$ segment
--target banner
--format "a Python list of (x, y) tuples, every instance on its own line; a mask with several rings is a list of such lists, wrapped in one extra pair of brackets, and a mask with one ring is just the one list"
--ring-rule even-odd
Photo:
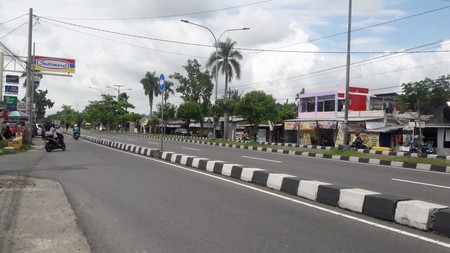
[(44, 71), (61, 72), (70, 73), (74, 73), (75, 71), (75, 60), (73, 59), (67, 59), (50, 57), (42, 56), (33, 56), (32, 65), (34, 68), (34, 70)]

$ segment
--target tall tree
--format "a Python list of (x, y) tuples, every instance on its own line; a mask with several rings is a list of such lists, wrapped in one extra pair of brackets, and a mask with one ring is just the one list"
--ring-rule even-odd
[[(45, 117), (46, 111), (46, 109), (50, 109), (54, 106), (54, 102), (53, 102), (49, 99), (46, 98), (47, 93), (48, 95), (48, 90), (43, 91), (41, 90), (36, 90), (35, 92), (34, 99), (36, 106), (36, 121), (39, 122), (43, 121)], [(25, 102), (25, 97), (21, 100)]]
[(145, 95), (147, 95), (149, 99), (150, 113), (149, 112), (150, 117), (152, 117), (153, 111), (153, 104), (154, 96), (158, 96), (156, 94), (159, 90), (159, 84), (158, 86), (159, 79), (156, 75), (156, 71), (153, 72), (146, 72), (145, 77), (140, 80), (140, 82), (143, 86), (144, 92), (145, 90)]
[[(191, 102), (199, 104), (201, 109), (202, 115), (206, 115), (209, 111), (211, 104), (210, 98), (212, 94), (213, 87), (213, 83), (211, 81), (211, 77), (208, 71), (201, 71), (201, 66), (196, 59), (193, 60), (189, 59), (186, 65), (183, 66), (187, 73), (187, 77), (186, 77), (179, 73), (175, 73), (169, 77), (177, 80), (180, 84), (176, 89), (177, 92), (181, 93), (181, 98), (186, 102)], [(203, 129), (203, 118), (198, 119)]]
[[(219, 70), (225, 77), (225, 85), (224, 98), (228, 99), (227, 92), (228, 94), (228, 82), (231, 82), (234, 76), (238, 79), (240, 79), (241, 73), (241, 69), (239, 61), (243, 58), (242, 54), (234, 48), (237, 43), (236, 41), (232, 41), (229, 37), (226, 40), (218, 43), (219, 50), (216, 57), (215, 52), (211, 54), (207, 63), (207, 67), (210, 68), (214, 78), (216, 74)], [(229, 114), (225, 113), (224, 136), (226, 140), (228, 137), (228, 115)]]
[(212, 69), (211, 70), (212, 75), (214, 78), (217, 72), (219, 72), (225, 76), (225, 92), (224, 96), (227, 97), (228, 87), (228, 82), (232, 82), (233, 76), (240, 80), (241, 73), (241, 69), (240, 65), (239, 60), (242, 60), (243, 57), (239, 50), (236, 50), (234, 47), (236, 46), (237, 42), (227, 38), (225, 41), (219, 42), (218, 47), (219, 48), (217, 58), (215, 52), (211, 54), (207, 62), (207, 67)]
[(253, 135), (256, 141), (256, 134), (260, 124), (269, 120), (274, 122), (277, 118), (277, 112), (275, 100), (272, 95), (268, 95), (261, 91), (251, 91), (253, 92), (246, 93), (242, 99), (237, 103), (236, 108), (236, 114), (240, 115), (246, 119), (253, 127)]

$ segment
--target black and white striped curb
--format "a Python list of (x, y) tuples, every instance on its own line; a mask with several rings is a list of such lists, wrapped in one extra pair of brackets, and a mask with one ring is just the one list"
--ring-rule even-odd
[(232, 164), (222, 161), (182, 154), (137, 146), (83, 135), (83, 139), (103, 145), (141, 155), (157, 158), (182, 165), (252, 183), (321, 203), (341, 208), (373, 217), (393, 222), (426, 231), (432, 231), (450, 237), (450, 209), (446, 206), (399, 196), (384, 194), (357, 188), (342, 186), (314, 180), (302, 179), (288, 174), (274, 173), (258, 168), (250, 168), (237, 164)]
[[(192, 143), (203, 144), (223, 147), (236, 148), (257, 151), (277, 153), (289, 155), (294, 155), (328, 159), (345, 161), (362, 163), (395, 167), (400, 168), (416, 169), (418, 170), (450, 173), (450, 166), (435, 165), (429, 164), (416, 163), (396, 161), (387, 160), (371, 158), (366, 158), (351, 156), (333, 155), (304, 151), (297, 151), (266, 147), (258, 147), (242, 144), (228, 144), (198, 140), (174, 138), (167, 137), (166, 140), (187, 142)], [(286, 144), (286, 143), (278, 146), (301, 148), (306, 148), (321, 147), (318, 149), (332, 149), (328, 147), (309, 145)], [(136, 134), (128, 134), (136, 137), (160, 139), (158, 137), (153, 137), (148, 135)], [(380, 152), (379, 150), (374, 152)]]

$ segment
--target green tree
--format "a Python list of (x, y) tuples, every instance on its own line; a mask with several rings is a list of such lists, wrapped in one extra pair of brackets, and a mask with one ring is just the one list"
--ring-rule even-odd
[(143, 86), (144, 92), (145, 90), (145, 95), (147, 95), (149, 99), (150, 112), (148, 116), (152, 117), (153, 111), (153, 101), (159, 90), (159, 84), (158, 86), (159, 79), (156, 75), (156, 71), (152, 72), (146, 72), (145, 77), (140, 80), (140, 82)]
[(88, 106), (85, 107), (84, 111), (86, 121), (92, 124), (93, 127), (98, 127), (102, 125), (107, 127), (108, 131), (112, 126), (114, 126), (117, 121), (116, 117), (117, 103), (113, 96), (105, 94), (102, 94), (102, 101), (90, 101)]
[(289, 103), (287, 99), (286, 102), (283, 104), (278, 103), (276, 104), (278, 115), (276, 122), (279, 122), (288, 119), (293, 119), (297, 118), (298, 114), (298, 106), (294, 103)]
[[(54, 106), (54, 102), (50, 101), (52, 100), (46, 98), (47, 93), (48, 95), (48, 90), (43, 91), (41, 90), (36, 90), (34, 97), (35, 102), (36, 106), (36, 120), (37, 122), (41, 122), (45, 119), (46, 109), (50, 109)], [(25, 97), (21, 100), (25, 102)]]
[[(219, 72), (225, 76), (225, 92), (224, 96), (227, 97), (228, 87), (228, 82), (232, 82), (233, 76), (240, 80), (241, 70), (239, 60), (242, 60), (243, 57), (239, 50), (236, 50), (234, 47), (236, 46), (237, 42), (228, 38), (224, 41), (218, 43), (218, 51), (217, 58), (215, 52), (211, 54), (207, 62), (207, 67), (211, 69), (212, 76), (215, 77), (215, 74)], [(216, 69), (218, 70), (216, 73)]]
[[(187, 73), (187, 77), (186, 77), (179, 73), (175, 73), (169, 77), (177, 80), (180, 84), (176, 89), (177, 92), (181, 93), (181, 97), (185, 103), (190, 102), (195, 103), (199, 105), (201, 109), (202, 115), (207, 115), (211, 106), (211, 102), (210, 99), (214, 85), (211, 81), (211, 77), (208, 71), (202, 72), (200, 68), (201, 66), (196, 59), (193, 60), (189, 59), (186, 65), (183, 66)], [(198, 119), (200, 123), (203, 129), (203, 117)]]
[(203, 116), (202, 110), (199, 104), (198, 104), (194, 102), (187, 102), (180, 104), (177, 110), (177, 118), (178, 118), (185, 121), (187, 125), (188, 129), (191, 121), (191, 120), (200, 121), (202, 120)]
[(244, 97), (237, 103), (236, 108), (236, 113), (241, 116), (245, 118), (253, 127), (253, 132), (252, 134), (256, 141), (256, 134), (260, 124), (269, 120), (274, 121), (278, 118), (275, 100), (271, 95), (267, 95), (262, 91), (253, 91), (244, 95)]
[[(174, 119), (176, 116), (176, 106), (170, 103), (164, 103), (163, 112), (164, 119), (167, 123), (167, 120), (172, 119)], [(161, 118), (161, 103), (160, 103), (158, 104), (157, 105), (157, 111), (155, 116), (158, 118)]]
[[(448, 98), (450, 98), (450, 75), (442, 76), (435, 80), (429, 78), (416, 82), (402, 83), (402, 93), (399, 97), (400, 110), (403, 112), (410, 111), (416, 112), (416, 121), (420, 121), (421, 115), (428, 114), (435, 114), (439, 115), (447, 105)], [(422, 140), (422, 132), (419, 123), (419, 140)]]

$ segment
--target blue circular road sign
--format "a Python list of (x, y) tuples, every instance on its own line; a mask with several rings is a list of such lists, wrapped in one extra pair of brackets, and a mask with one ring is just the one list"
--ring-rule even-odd
[(159, 87), (160, 91), (164, 91), (165, 87), (165, 79), (163, 74), (161, 74), (159, 80)]

